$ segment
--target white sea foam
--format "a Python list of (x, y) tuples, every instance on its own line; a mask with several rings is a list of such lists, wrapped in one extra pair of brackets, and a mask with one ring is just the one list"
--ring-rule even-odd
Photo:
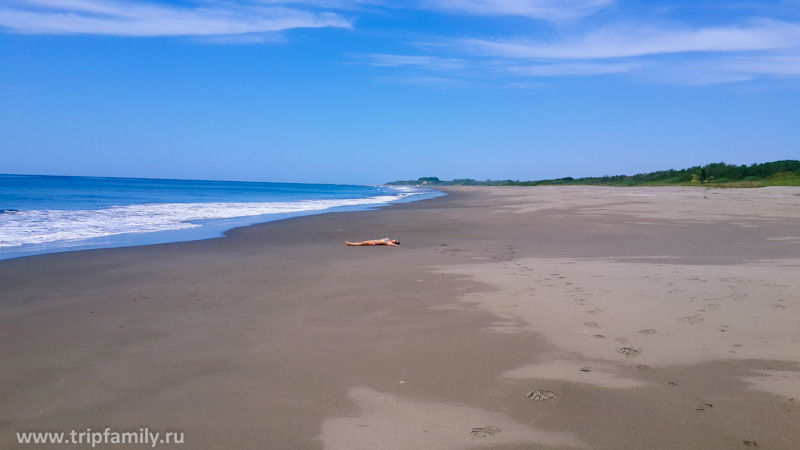
[(52, 242), (73, 241), (130, 233), (142, 233), (195, 228), (201, 226), (197, 221), (212, 219), (219, 219), (317, 211), (338, 207), (389, 203), (414, 194), (410, 191), (401, 190), (400, 194), (351, 199), (308, 200), (288, 202), (246, 203), (195, 203), (141, 204), (125, 206), (116, 206), (93, 210), (39, 210), (7, 211), (0, 215), (0, 247), (17, 247), (28, 244), (40, 244)]

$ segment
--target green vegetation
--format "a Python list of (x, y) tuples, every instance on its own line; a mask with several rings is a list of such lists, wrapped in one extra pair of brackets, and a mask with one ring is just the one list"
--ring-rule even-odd
[(692, 167), (687, 169), (658, 171), (644, 174), (578, 178), (567, 177), (558, 179), (533, 181), (495, 180), (478, 181), (471, 179), (458, 179), (450, 181), (443, 181), (436, 177), (425, 177), (414, 180), (397, 181), (386, 183), (390, 185), (420, 185), (443, 186), (466, 185), (495, 186), (579, 185), (646, 186), (669, 185), (697, 185), (726, 187), (800, 186), (800, 160), (785, 160), (765, 163), (739, 166), (725, 164), (724, 162)]

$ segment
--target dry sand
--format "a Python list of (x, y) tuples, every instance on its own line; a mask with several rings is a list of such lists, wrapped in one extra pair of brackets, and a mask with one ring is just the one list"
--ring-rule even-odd
[[(226, 238), (186, 243), (45, 255), (0, 262), (0, 448), (18, 448), (17, 431), (118, 430), (183, 431), (186, 444), (156, 448), (227, 449), (462, 449), (474, 448), (623, 449), (800, 449), (800, 188), (768, 188), (744, 190), (681, 188), (516, 187), (512, 188), (448, 188), (450, 196), (373, 211), (304, 217), (234, 230)], [(344, 239), (399, 238), (403, 247), (345, 247)]]

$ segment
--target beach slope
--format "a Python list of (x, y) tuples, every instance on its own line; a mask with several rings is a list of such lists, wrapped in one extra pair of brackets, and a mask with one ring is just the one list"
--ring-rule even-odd
[[(0, 448), (26, 448), (16, 440), (22, 432), (148, 431), (181, 433), (184, 444), (157, 443), (156, 448), (317, 449), (465, 449), (469, 448), (634, 449), (796, 449), (800, 438), (800, 204), (800, 189), (623, 188), (566, 186), (446, 188), (449, 196), (370, 211), (316, 215), (236, 229), (223, 238), (184, 243), (63, 253), (0, 261)], [(402, 247), (347, 247), (343, 242), (386, 237), (401, 239)], [(102, 442), (94, 448), (119, 448)]]

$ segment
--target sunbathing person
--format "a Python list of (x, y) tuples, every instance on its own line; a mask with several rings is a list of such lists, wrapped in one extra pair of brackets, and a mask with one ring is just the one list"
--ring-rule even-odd
[(399, 240), (394, 240), (387, 238), (382, 238), (384, 239), (361, 241), (363, 242), (352, 242), (346, 241), (347, 246), (369, 246), (380, 245), (399, 246), (400, 244)]

